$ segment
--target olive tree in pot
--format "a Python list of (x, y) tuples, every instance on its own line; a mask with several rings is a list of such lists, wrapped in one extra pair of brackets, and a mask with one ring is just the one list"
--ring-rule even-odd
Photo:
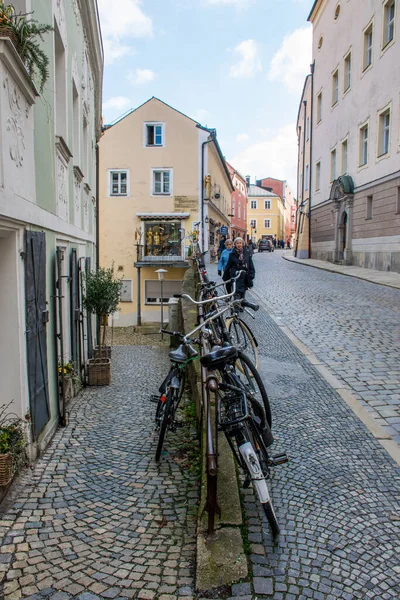
[(117, 311), (120, 300), (122, 283), (114, 274), (114, 266), (107, 268), (99, 267), (97, 271), (93, 272), (88, 272), (85, 279), (85, 292), (83, 298), (83, 305), (90, 313), (95, 314), (100, 325), (99, 347), (97, 357), (93, 359), (88, 359), (87, 370), (88, 376), (87, 381), (88, 385), (108, 385), (111, 380), (111, 360), (108, 354), (105, 343), (106, 329), (109, 315)]

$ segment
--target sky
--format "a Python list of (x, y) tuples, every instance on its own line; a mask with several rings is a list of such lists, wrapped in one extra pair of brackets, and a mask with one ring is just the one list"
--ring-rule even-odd
[(112, 0), (98, 0), (105, 58), (103, 93), (103, 117), (106, 125), (155, 96), (203, 125), (217, 130), (218, 140), (225, 158), (243, 175), (250, 175), (252, 184), (255, 178), (273, 177), (286, 180), (296, 196), (297, 145), (296, 124), (298, 109), (305, 78), (309, 72), (312, 56), (311, 25), (306, 21), (314, 0)]

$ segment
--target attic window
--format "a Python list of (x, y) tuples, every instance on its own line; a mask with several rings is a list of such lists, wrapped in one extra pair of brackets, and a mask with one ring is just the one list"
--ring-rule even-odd
[(318, 45), (318, 49), (320, 50), (323, 44), (323, 37), (322, 35), (319, 39)]
[(337, 20), (339, 16), (340, 12), (340, 4), (341, 3), (337, 4), (334, 15), (334, 19)]

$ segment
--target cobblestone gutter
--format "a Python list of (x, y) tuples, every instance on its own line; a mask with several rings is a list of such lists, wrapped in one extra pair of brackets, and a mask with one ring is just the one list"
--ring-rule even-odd
[[(241, 531), (242, 519), (237, 476), (232, 454), (223, 434), (219, 434), (218, 443), (218, 488), (217, 499), (221, 514), (216, 519), (216, 532), (212, 535), (207, 535), (207, 513), (203, 510), (205, 505), (207, 493), (207, 483), (205, 467), (205, 430), (201, 406), (202, 390), (200, 361), (194, 361), (188, 365), (189, 373), (188, 380), (190, 385), (192, 397), (196, 403), (198, 419), (202, 424), (202, 454), (203, 460), (200, 508), (198, 518), (196, 576), (196, 589), (200, 592), (227, 585), (246, 577), (248, 573), (246, 557), (244, 553)], [(187, 332), (193, 330), (197, 322), (197, 308), (187, 300), (182, 299), (180, 317), (182, 326), (181, 330)], [(196, 293), (197, 278), (194, 269), (189, 269), (186, 273), (183, 286), (183, 292), (195, 297)]]

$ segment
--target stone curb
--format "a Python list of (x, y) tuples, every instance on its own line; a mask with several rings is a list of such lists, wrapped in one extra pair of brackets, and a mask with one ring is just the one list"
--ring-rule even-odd
[[(243, 541), (240, 528), (242, 524), (242, 513), (237, 475), (234, 460), (229, 447), (223, 436), (219, 433), (218, 450), (219, 471), (217, 500), (221, 510), (221, 517), (216, 516), (216, 532), (211, 536), (207, 534), (207, 514), (203, 509), (205, 505), (207, 484), (205, 470), (205, 436), (203, 427), (201, 443), (203, 460), (202, 465), (201, 498), (197, 523), (196, 584), (196, 589), (203, 592), (225, 585), (229, 585), (247, 576), (248, 572), (247, 561), (243, 546)], [(198, 421), (202, 420), (202, 389), (200, 360), (189, 362), (188, 369), (188, 378), (193, 400), (196, 402)], [(189, 332), (197, 325), (197, 309), (188, 301), (182, 298), (180, 311), (181, 331)], [(195, 297), (197, 284), (194, 269), (188, 269), (184, 275), (183, 292)]]

